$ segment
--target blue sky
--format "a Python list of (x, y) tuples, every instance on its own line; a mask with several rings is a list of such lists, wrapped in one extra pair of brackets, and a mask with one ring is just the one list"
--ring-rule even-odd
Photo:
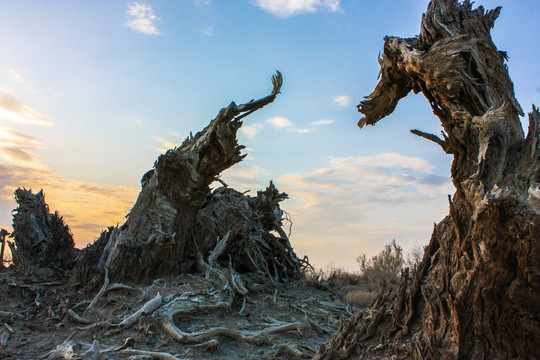
[[(35, 189), (43, 188), (51, 209), (59, 211), (71, 226), (79, 247), (93, 240), (104, 227), (121, 222), (138, 195), (140, 179), (162, 151), (181, 143), (190, 131), (199, 131), (230, 101), (240, 103), (266, 95), (271, 89), (270, 78), (277, 68), (285, 76), (282, 93), (273, 104), (246, 118), (238, 140), (247, 147), (248, 158), (225, 173), (223, 179), (238, 190), (261, 190), (271, 179), (291, 197), (281, 206), (293, 216), (292, 243), (299, 255), (307, 254), (316, 267), (331, 265), (357, 269), (355, 259), (361, 253), (373, 255), (394, 238), (407, 250), (428, 241), (433, 225), (447, 215), (447, 194), (454, 193), (449, 180), (450, 159), (437, 146), (408, 133), (413, 128), (438, 134), (440, 126), (423, 97), (410, 95), (399, 104), (395, 113), (375, 126), (358, 129), (356, 104), (376, 86), (379, 65), (376, 61), (386, 35), (415, 36), (428, 1), (307, 0), (167, 1), (23, 1), (0, 1), (0, 227), (10, 229), (14, 190), (19, 186)], [(492, 34), (498, 49), (509, 52), (509, 66), (519, 103), (527, 112), (533, 103), (540, 104), (539, 31), (540, 8), (535, 0), (478, 1), (488, 9), (500, 5), (504, 8)]]

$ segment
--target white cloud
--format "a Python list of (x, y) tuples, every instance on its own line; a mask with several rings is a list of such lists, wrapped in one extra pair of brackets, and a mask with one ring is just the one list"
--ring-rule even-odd
[(314, 129), (310, 128), (291, 128), (286, 130), (289, 132), (302, 133), (308, 133), (314, 131)]
[(212, 36), (214, 35), (214, 31), (212, 27), (208, 26), (207, 27), (200, 29), (201, 33), (202, 33), (208, 36)]
[(20, 82), (22, 81), (24, 76), (20, 73), (12, 69), (7, 69), (8, 74), (9, 73), (13, 80), (18, 81), (16, 82)]
[(362, 253), (373, 255), (381, 250), (383, 246), (394, 238), (406, 248), (407, 244), (420, 240), (428, 241), (433, 222), (441, 220), (447, 213), (447, 194), (454, 192), (449, 177), (434, 175), (434, 165), (423, 159), (392, 153), (385, 153), (372, 156), (358, 157), (330, 158), (327, 166), (311, 172), (287, 174), (277, 179), (276, 184), (280, 190), (289, 194), (290, 199), (281, 206), (291, 214), (294, 223), (293, 244), (299, 251), (299, 255), (308, 254), (316, 266), (323, 266), (333, 261), (352, 269), (355, 265), (355, 257)]
[(351, 99), (349, 96), (345, 95), (340, 95), (342, 96), (338, 96), (333, 99), (334, 104), (339, 107), (346, 107), (350, 105), (351, 103)]
[(267, 120), (267, 123), (271, 124), (274, 128), (279, 129), (289, 127), (293, 126), (292, 125), (291, 121), (289, 119), (282, 117), (272, 117)]
[(133, 30), (141, 33), (155, 35), (160, 34), (159, 30), (155, 24), (159, 19), (154, 13), (150, 5), (136, 1), (136, 2), (128, 4), (128, 8), (126, 12), (130, 19), (126, 23), (126, 25)]
[(256, 123), (249, 125), (245, 125), (245, 124), (241, 127), (239, 131), (250, 139), (253, 139), (258, 133), (264, 129), (265, 124), (261, 123)]
[(195, 0), (195, 4), (199, 6), (209, 6), (211, 4), (211, 0)]
[(4, 120), (15, 123), (27, 125), (44, 126), (48, 126), (53, 124), (53, 122), (45, 116), (15, 97), (5, 94), (0, 93), (0, 120)]
[(310, 125), (315, 126), (329, 125), (334, 123), (334, 120), (329, 119), (327, 120), (321, 120), (310, 122)]
[(340, 5), (340, 0), (256, 0), (252, 2), (257, 6), (273, 15), (284, 18), (299, 14), (319, 11), (323, 10), (335, 12), (342, 12)]

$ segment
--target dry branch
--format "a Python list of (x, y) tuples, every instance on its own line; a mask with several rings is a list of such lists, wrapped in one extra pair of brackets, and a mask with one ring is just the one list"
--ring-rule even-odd
[(105, 268), (104, 278), (104, 282), (102, 286), (97, 294), (85, 310), (84, 313), (88, 312), (92, 307), (94, 307), (98, 300), (104, 295), (106, 291), (110, 281), (109, 277), (109, 273), (107, 268)]
[(128, 328), (136, 322), (143, 316), (151, 314), (156, 310), (163, 304), (162, 297), (159, 292), (155, 297), (147, 302), (138, 310), (134, 313), (128, 316), (121, 322), (112, 326), (115, 326)]
[(76, 312), (71, 309), (68, 309), (67, 313), (71, 319), (81, 324), (90, 324), (93, 323), (89, 320), (80, 316)]

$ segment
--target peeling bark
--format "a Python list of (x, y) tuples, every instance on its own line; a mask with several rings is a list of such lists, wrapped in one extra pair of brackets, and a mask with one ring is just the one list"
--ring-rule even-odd
[(357, 107), (364, 116), (358, 126), (372, 125), (392, 113), (399, 100), (411, 92), (423, 92), (444, 129), (442, 138), (415, 129), (413, 133), (435, 142), (454, 157), (450, 174), (457, 191), (449, 200), (450, 214), (436, 226), (423, 258), (412, 280), (404, 276), (399, 290), (394, 297), (380, 301), (375, 307), (376, 317), (363, 313), (343, 324), (331, 341), (320, 348), (315, 359), (340, 359), (362, 354), (366, 358), (384, 357), (392, 354), (415, 359), (447, 359), (540, 358), (540, 277), (540, 154), (539, 145), (540, 113), (535, 106), (530, 114), (528, 135), (524, 137), (519, 117), (523, 112), (516, 99), (505, 61), (506, 54), (497, 50), (489, 33), (502, 8), (486, 11), (480, 6), (476, 10), (468, 0), (462, 3), (453, 0), (433, 0), (422, 18), (419, 37), (405, 39), (394, 37), (385, 38), (384, 53), (379, 62), (381, 66), (380, 80), (374, 91)]

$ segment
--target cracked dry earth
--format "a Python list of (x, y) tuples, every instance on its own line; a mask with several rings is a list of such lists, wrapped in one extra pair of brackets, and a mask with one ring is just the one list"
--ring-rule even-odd
[(8, 269), (0, 272), (0, 359), (133, 359), (273, 359), (310, 358), (322, 343), (328, 340), (337, 329), (342, 315), (350, 316), (350, 310), (337, 293), (313, 281), (301, 280), (269, 285), (265, 280), (252, 274), (242, 275), (247, 292), (243, 297), (216, 279), (209, 279), (201, 275), (181, 275), (175, 278), (157, 280), (147, 286), (136, 286), (109, 283), (108, 278), (102, 273), (99, 286), (88, 292), (79, 285), (72, 285), (53, 280), (45, 270), (35, 270), (32, 274), (20, 275)]

